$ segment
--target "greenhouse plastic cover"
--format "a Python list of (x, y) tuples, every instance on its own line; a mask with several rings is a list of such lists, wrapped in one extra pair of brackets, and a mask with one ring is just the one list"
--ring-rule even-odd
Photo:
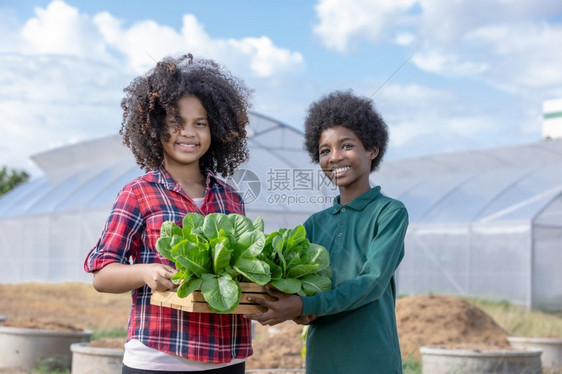
[(371, 179), (382, 186), (383, 192), (404, 202), (409, 212), (410, 224), (406, 239), (406, 256), (398, 271), (398, 289), (403, 294), (439, 293), (482, 297), (498, 300), (509, 300), (515, 303), (543, 309), (562, 310), (562, 227), (562, 141), (546, 141), (526, 145), (428, 156), (412, 159), (387, 162), (379, 173)]
[[(49, 281), (91, 281), (91, 275), (84, 272), (82, 265), (87, 253), (95, 244), (102, 230), (118, 191), (127, 183), (143, 173), (136, 164), (130, 150), (121, 144), (121, 138), (117, 135), (60, 148), (33, 156), (34, 160), (46, 174), (16, 188), (0, 198), (0, 241), (3, 260), (0, 264), (0, 282)], [(326, 182), (317, 166), (310, 163), (308, 155), (303, 151), (303, 136), (301, 132), (265, 116), (250, 112), (250, 125), (248, 129), (250, 158), (227, 182), (236, 187), (246, 201), (246, 213), (250, 218), (263, 217), (268, 232), (284, 227), (293, 227), (302, 223), (310, 214), (331, 204), (335, 189)]]
[[(546, 141), (523, 145), (443, 154), (383, 162), (382, 168), (371, 176), (372, 184), (381, 184), (383, 193), (403, 201), (409, 212), (410, 224), (406, 237), (406, 255), (397, 273), (398, 292), (402, 294), (438, 293), (482, 297), (512, 302), (542, 309), (562, 310), (562, 273), (558, 269), (562, 263), (562, 141)], [(45, 171), (45, 176), (28, 182), (0, 198), (0, 236), (3, 261), (0, 265), (0, 282), (90, 280), (91, 276), (82, 270), (83, 258), (98, 239), (118, 189), (141, 173), (128, 149), (122, 145), (118, 135), (61, 148), (34, 156), (34, 161)], [(249, 135), (250, 160), (228, 181), (240, 191), (247, 203), (246, 210), (250, 219), (260, 216), (266, 221), (266, 232), (300, 224), (312, 213), (330, 205), (337, 191), (303, 152), (303, 133), (263, 115), (251, 113)]]

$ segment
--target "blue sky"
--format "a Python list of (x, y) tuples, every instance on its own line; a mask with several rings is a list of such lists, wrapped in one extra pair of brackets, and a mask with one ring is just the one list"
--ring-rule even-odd
[(0, 165), (27, 170), (35, 176), (42, 174), (29, 157), (56, 147), (117, 133), (120, 127), (122, 89), (136, 76), (145, 72), (161, 57), (187, 52), (217, 60), (255, 89), (252, 109), (300, 129), (309, 104), (333, 89), (353, 89), (355, 93), (372, 98), (391, 129), (391, 141), (387, 160), (436, 153), (535, 142), (541, 139), (542, 101), (562, 97), (562, 2), (555, 0), (343, 0), (151, 1), (144, 0), (92, 1), (0, 0)]

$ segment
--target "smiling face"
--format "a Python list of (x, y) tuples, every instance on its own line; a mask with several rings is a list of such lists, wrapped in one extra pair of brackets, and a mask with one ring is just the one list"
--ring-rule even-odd
[(370, 189), (369, 178), (371, 171), (371, 163), (378, 153), (378, 149), (366, 150), (363, 144), (354, 131), (342, 126), (337, 125), (323, 131), (320, 137), (319, 144), (319, 162), (324, 172), (330, 179), (333, 183), (339, 187), (342, 198), (342, 204), (349, 201)]
[[(206, 153), (210, 146), (211, 142), (211, 133), (206, 111), (198, 99), (192, 96), (187, 96), (178, 100), (178, 117), (168, 115), (165, 120), (168, 127), (170, 136), (168, 140), (161, 139), (163, 147), (164, 159), (164, 165), (168, 171), (180, 168), (191, 168), (195, 171), (199, 171), (199, 159)], [(180, 120), (181, 129), (176, 128)]]

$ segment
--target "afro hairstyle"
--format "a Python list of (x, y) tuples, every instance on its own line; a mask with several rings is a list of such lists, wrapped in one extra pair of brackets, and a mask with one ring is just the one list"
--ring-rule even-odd
[[(247, 111), (252, 90), (248, 89), (243, 82), (212, 60), (206, 59), (194, 59), (190, 53), (177, 58), (166, 57), (144, 75), (137, 77), (124, 89), (125, 95), (121, 102), (123, 115), (120, 132), (124, 144), (131, 149), (139, 166), (147, 171), (158, 167), (163, 164), (164, 158), (162, 140), (169, 141), (170, 131), (165, 120), (167, 115), (179, 118), (177, 103), (184, 96), (192, 96), (198, 99), (207, 112), (211, 135), (211, 145), (209, 149), (199, 161), (201, 172), (210, 171), (227, 176), (232, 175), (236, 167), (248, 159), (246, 126), (249, 122)], [(176, 121), (180, 130), (182, 121)]]
[(375, 109), (372, 101), (368, 98), (356, 96), (350, 91), (335, 91), (324, 96), (310, 105), (305, 121), (305, 148), (314, 163), (319, 163), (319, 141), (323, 131), (339, 125), (347, 128), (353, 131), (361, 141), (366, 150), (378, 149), (378, 155), (372, 161), (370, 170), (374, 172), (379, 166), (386, 151), (389, 136), (387, 125)]

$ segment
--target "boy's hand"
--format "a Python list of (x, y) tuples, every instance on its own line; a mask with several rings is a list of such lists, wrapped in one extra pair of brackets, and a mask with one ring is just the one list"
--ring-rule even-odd
[(275, 300), (271, 301), (260, 298), (250, 297), (247, 299), (267, 308), (267, 311), (261, 314), (256, 314), (246, 315), (243, 317), (254, 320), (263, 325), (270, 325), (272, 326), (285, 321), (294, 319), (301, 316), (303, 306), (301, 297), (297, 295), (289, 295), (266, 286), (267, 293), (275, 298)]
[(307, 316), (302, 316), (294, 318), (293, 321), (298, 324), (305, 325), (311, 324), (309, 323), (313, 321), (318, 317), (315, 315), (309, 315)]

